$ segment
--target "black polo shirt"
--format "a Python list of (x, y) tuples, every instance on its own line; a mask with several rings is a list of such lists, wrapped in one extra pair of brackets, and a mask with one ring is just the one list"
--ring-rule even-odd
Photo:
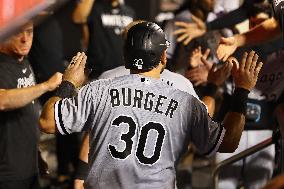
[[(33, 176), (38, 173), (37, 162), (37, 155), (39, 136), (38, 121), (40, 108), (37, 101), (35, 101), (21, 108), (10, 111), (0, 111), (0, 181), (21, 180)], [(16, 59), (0, 53), (0, 89), (11, 89), (28, 87), (36, 84), (29, 62), (26, 60), (20, 62)]]
[(94, 70), (92, 77), (96, 77), (105, 71), (112, 69), (119, 66), (124, 65), (123, 52), (123, 38), (121, 34), (125, 26), (132, 22), (134, 18), (134, 12), (131, 8), (124, 5), (121, 5), (115, 8), (111, 6), (111, 3), (107, 2), (96, 1), (94, 4), (90, 14), (88, 18), (89, 37), (89, 44), (87, 53), (88, 59), (88, 66)]

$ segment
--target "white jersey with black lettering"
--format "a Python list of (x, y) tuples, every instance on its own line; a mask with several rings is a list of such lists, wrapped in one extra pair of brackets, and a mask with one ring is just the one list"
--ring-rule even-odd
[[(193, 87), (192, 83), (186, 78), (183, 76), (177, 73), (169, 71), (170, 70), (165, 69), (161, 74), (160, 76), (162, 81), (167, 83), (168, 85), (172, 86), (177, 89), (181, 90), (190, 94), (199, 99), (199, 98)], [(125, 75), (129, 75), (130, 74), (130, 70), (125, 68), (125, 66), (120, 66), (113, 69), (103, 72), (99, 77), (99, 79), (108, 79)]]
[(67, 134), (84, 130), (89, 130), (90, 136), (89, 166), (89, 172), (85, 182), (85, 188), (90, 189), (108, 189), (133, 188), (137, 189), (148, 188), (155, 188), (159, 189), (176, 187), (175, 178), (175, 167), (181, 156), (186, 152), (189, 142), (192, 142), (202, 154), (208, 154), (216, 152), (223, 138), (225, 130), (222, 126), (211, 120), (207, 113), (206, 107), (197, 99), (191, 95), (174, 88), (161, 80), (147, 77), (136, 74), (131, 74), (112, 79), (98, 80), (90, 83), (80, 89), (76, 97), (59, 100), (55, 105), (55, 118), (58, 131), (62, 134)]

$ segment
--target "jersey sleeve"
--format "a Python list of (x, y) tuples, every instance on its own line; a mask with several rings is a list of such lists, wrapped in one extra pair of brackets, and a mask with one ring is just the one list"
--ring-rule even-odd
[(198, 100), (194, 98), (193, 101), (192, 108), (193, 106), (193, 123), (191, 127), (191, 138), (193, 143), (197, 149), (198, 153), (202, 154), (203, 155), (210, 156), (217, 152), (218, 149), (222, 141), (225, 134), (225, 129), (222, 124), (220, 124), (212, 120), (212, 119), (208, 114), (205, 105)]
[(88, 119), (93, 109), (93, 106), (92, 88), (90, 85), (86, 85), (80, 89), (76, 96), (72, 98), (65, 98), (56, 102), (54, 107), (55, 111), (55, 120), (56, 126), (59, 132), (64, 135), (73, 133), (74, 132), (80, 132), (84, 129), (87, 129), (88, 126), (85, 126)]

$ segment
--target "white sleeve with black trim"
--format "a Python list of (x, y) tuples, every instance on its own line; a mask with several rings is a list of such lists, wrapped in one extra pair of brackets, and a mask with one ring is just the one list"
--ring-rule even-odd
[(84, 128), (89, 126), (86, 123), (92, 111), (92, 106), (93, 102), (92, 95), (92, 91), (91, 86), (87, 85), (80, 89), (78, 93), (75, 97), (71, 98), (65, 98), (56, 102), (55, 105), (54, 110), (55, 116), (54, 114), (56, 126), (59, 132), (63, 135), (72, 134), (70, 133), (77, 132), (81, 132)]

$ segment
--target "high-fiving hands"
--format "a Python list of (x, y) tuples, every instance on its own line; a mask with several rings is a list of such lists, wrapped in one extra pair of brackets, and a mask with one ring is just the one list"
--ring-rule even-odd
[(252, 90), (256, 84), (258, 77), (258, 75), (262, 67), (263, 63), (258, 61), (258, 55), (253, 51), (252, 51), (248, 54), (246, 51), (243, 55), (242, 59), (240, 63), (235, 59), (231, 60), (233, 64), (232, 73), (236, 88), (243, 88), (248, 90)]
[(222, 37), (220, 40), (218, 47), (216, 52), (217, 54), (218, 59), (225, 62), (230, 56), (234, 53), (238, 46), (236, 37), (232, 36), (234, 37), (224, 38)]
[(69, 65), (65, 71), (63, 75), (63, 81), (68, 81), (72, 83), (76, 88), (81, 87), (84, 82), (86, 77), (84, 72), (86, 63), (87, 57), (84, 52), (80, 53), (79, 51), (76, 56), (73, 57)]
[(201, 48), (202, 47), (197, 47), (192, 53), (189, 59), (189, 66), (192, 68), (185, 72), (185, 77), (189, 79), (193, 84), (194, 86), (198, 86), (207, 82), (208, 73), (214, 63), (210, 62), (207, 60), (210, 52), (210, 49), (206, 49), (206, 50), (203, 54)]
[(218, 68), (217, 64), (213, 64), (213, 65), (208, 74), (207, 81), (208, 83), (212, 83), (216, 85), (217, 86), (221, 86), (228, 78), (230, 76), (233, 65), (231, 62), (227, 61), (225, 64)]

